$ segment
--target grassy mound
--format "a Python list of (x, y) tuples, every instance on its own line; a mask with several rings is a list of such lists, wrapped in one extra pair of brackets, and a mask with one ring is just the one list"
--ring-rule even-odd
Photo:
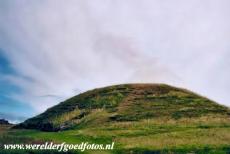
[(137, 122), (145, 120), (173, 120), (178, 121), (184, 118), (197, 118), (206, 116), (223, 117), (229, 117), (230, 113), (229, 109), (214, 102), (206, 98), (184, 89), (177, 88), (163, 84), (125, 84), (123, 85), (119, 85), (96, 89), (75, 96), (49, 109), (43, 113), (24, 122), (16, 126), (17, 128), (36, 129), (47, 131), (56, 131), (70, 129), (92, 127), (98, 125), (105, 126), (120, 122)]

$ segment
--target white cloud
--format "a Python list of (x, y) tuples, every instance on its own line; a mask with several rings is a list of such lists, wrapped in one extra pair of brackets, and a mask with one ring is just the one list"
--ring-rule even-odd
[(129, 0), (107, 1), (80, 1), (72, 0), (66, 1), (42, 0), (40, 1), (19, 1), (1, 2), (0, 9), (0, 45), (10, 59), (12, 65), (19, 75), (8, 77), (9, 81), (19, 86), (24, 90), (24, 94), (15, 97), (33, 105), (38, 111), (42, 110), (82, 91), (93, 88), (112, 84), (130, 82), (164, 82), (177, 85), (197, 91), (223, 104), (230, 105), (228, 101), (229, 95), (230, 73), (228, 69), (229, 64), (228, 60), (230, 47), (228, 42), (230, 42), (229, 1), (225, 0), (216, 1), (208, 0), (200, 1), (196, 0), (187, 2), (181, 0), (171, 1), (148, 0), (140, 1)]

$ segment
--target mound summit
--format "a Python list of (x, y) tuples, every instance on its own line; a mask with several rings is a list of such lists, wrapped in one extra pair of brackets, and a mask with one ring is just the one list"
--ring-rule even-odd
[(16, 126), (17, 128), (36, 129), (44, 131), (58, 131), (68, 129), (75, 129), (89, 126), (92, 127), (96, 125), (108, 125), (111, 123), (125, 121), (139, 121), (145, 119), (164, 118), (177, 120), (183, 118), (194, 118), (209, 115), (223, 115), (228, 117), (230, 116), (230, 112), (229, 108), (220, 105), (206, 98), (184, 89), (174, 87), (164, 84), (124, 84), (122, 85), (118, 85), (95, 89), (86, 92), (73, 97), (47, 110), (43, 113), (35, 117), (31, 118)]

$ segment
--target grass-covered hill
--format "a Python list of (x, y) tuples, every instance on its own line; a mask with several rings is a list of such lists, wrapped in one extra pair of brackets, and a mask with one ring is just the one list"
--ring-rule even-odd
[(194, 118), (207, 115), (230, 116), (230, 112), (229, 109), (214, 102), (206, 98), (184, 89), (177, 88), (163, 84), (127, 84), (123, 85), (119, 85), (96, 89), (86, 92), (71, 98), (49, 109), (45, 112), (33, 118), (27, 120), (23, 123), (19, 125), (19, 127), (33, 129), (38, 129), (46, 131), (56, 131), (78, 127), (82, 127), (93, 126), (98, 124), (102, 125), (112, 123), (126, 121), (138, 121), (146, 119), (170, 119), (177, 120), (183, 118)]
[[(161, 153), (199, 153), (226, 154), (230, 153), (230, 109), (220, 105), (206, 98), (184, 89), (177, 88), (163, 84), (125, 84), (96, 89), (80, 94), (65, 101), (49, 109), (45, 112), (14, 127), (19, 129), (10, 129), (11, 126), (0, 126), (0, 145), (8, 143), (43, 143), (51, 141), (57, 143), (79, 144), (83, 142), (102, 144), (115, 143), (114, 150), (110, 151), (86, 151), (83, 153), (114, 153), (119, 154), (134, 153), (152, 153), (156, 154)], [(8, 154), (31, 153), (42, 153), (42, 151), (29, 151), (17, 150), (9, 151), (0, 149), (0, 153)], [(43, 151), (43, 153), (61, 153), (56, 151), (56, 152)], [(69, 153), (77, 153), (80, 151), (69, 151)]]

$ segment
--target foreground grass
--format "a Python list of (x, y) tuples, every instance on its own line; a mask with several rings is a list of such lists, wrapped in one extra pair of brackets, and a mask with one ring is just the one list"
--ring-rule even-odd
[(131, 151), (134, 153), (145, 153), (149, 152), (164, 153), (215, 153), (230, 153), (230, 123), (228, 118), (224, 117), (220, 117), (204, 116), (206, 117), (194, 118), (183, 118), (179, 120), (165, 119), (152, 119), (133, 122), (125, 122), (107, 123), (103, 125), (96, 125), (93, 127), (80, 128), (58, 132), (43, 132), (35, 130), (22, 130), (8, 129), (6, 128), (0, 131), (0, 139), (1, 143), (41, 143), (51, 141), (58, 143), (65, 142), (71, 144), (80, 144), (81, 142), (85, 142), (101, 144), (108, 144), (114, 141), (115, 143), (115, 149), (112, 151), (87, 151), (84, 153), (96, 153), (94, 152), (103, 153), (130, 153)]

